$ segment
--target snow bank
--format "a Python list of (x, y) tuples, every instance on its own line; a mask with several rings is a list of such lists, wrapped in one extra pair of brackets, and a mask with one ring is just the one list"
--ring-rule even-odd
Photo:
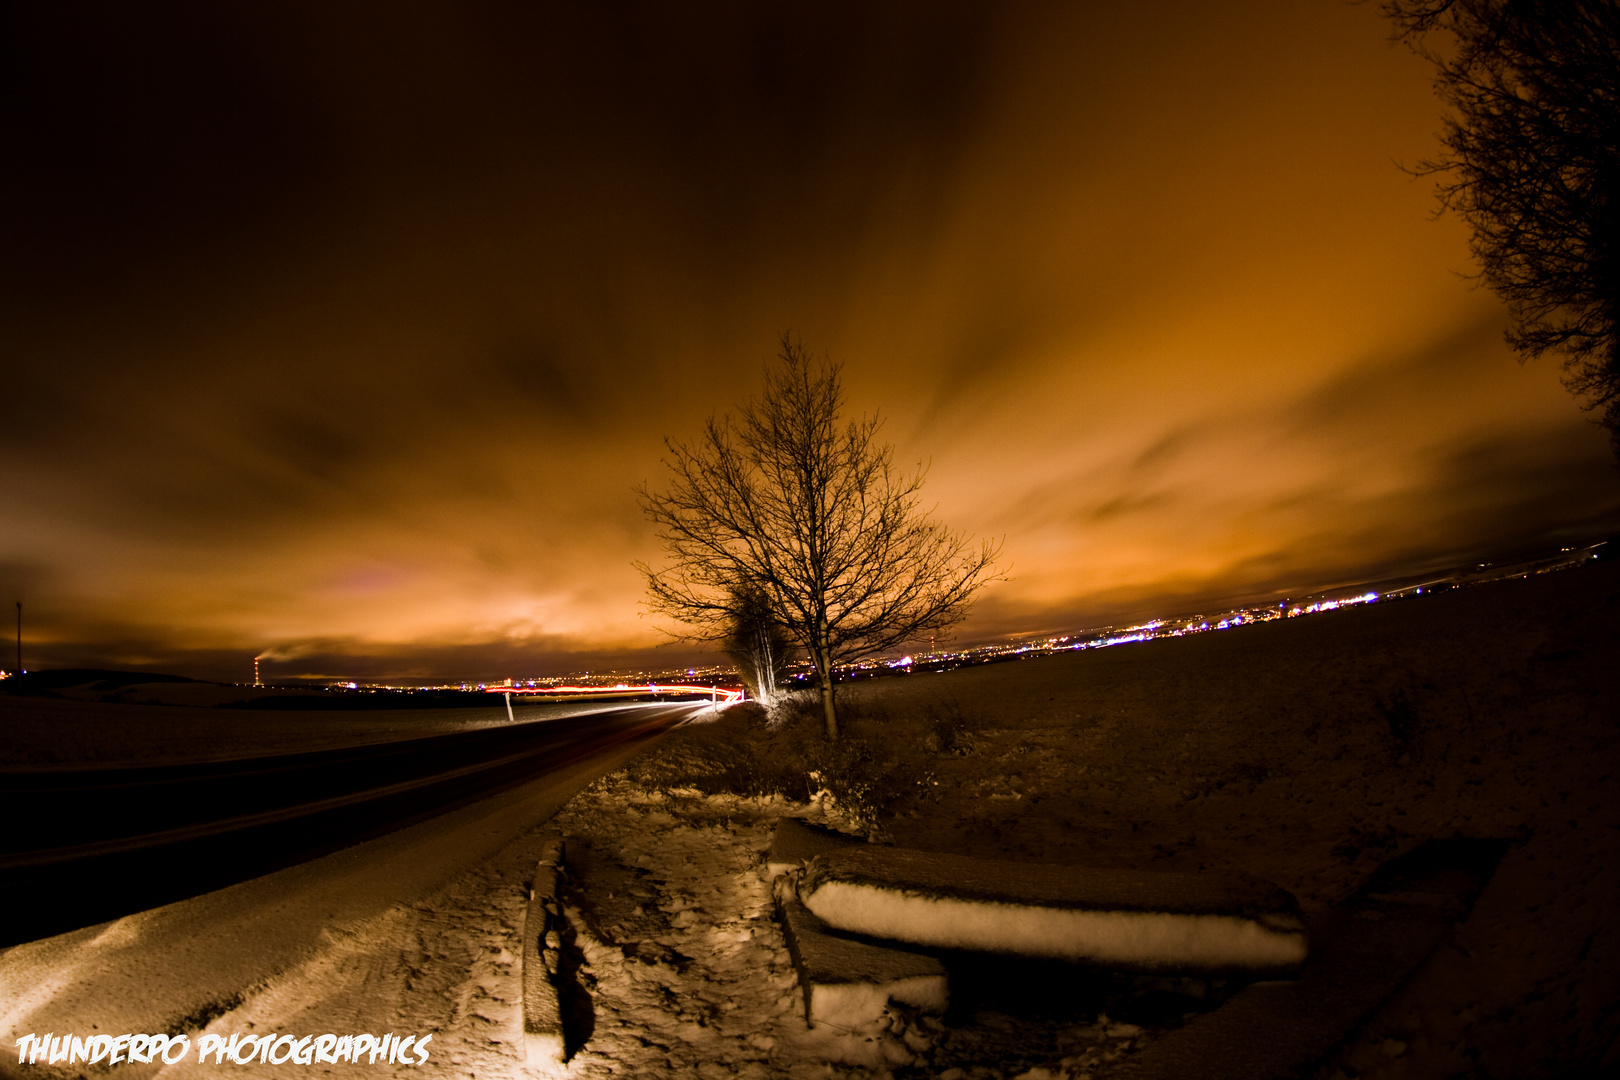
[(1108, 870), (998, 862), (900, 849), (851, 850), (814, 857), (798, 889), (804, 905), (831, 928), (920, 945), (1061, 959), (1137, 971), (1291, 973), (1305, 961), (1308, 946), (1294, 897), (1270, 883), (1234, 876)]
[(804, 995), (806, 1020), (812, 1028), (822, 1024), (844, 1029), (858, 1029), (879, 1023), (893, 1001), (941, 1015), (948, 1005), (948, 984), (944, 966), (934, 957), (829, 936), (823, 923), (788, 892), (778, 898), (778, 910)]
[(557, 979), (560, 965), (560, 902), (557, 894), (559, 870), (564, 860), (564, 846), (561, 840), (553, 840), (546, 845), (537, 861), (525, 923), (522, 947), (523, 1026), (526, 1061), (537, 1066), (560, 1065), (565, 1059), (565, 1037)]

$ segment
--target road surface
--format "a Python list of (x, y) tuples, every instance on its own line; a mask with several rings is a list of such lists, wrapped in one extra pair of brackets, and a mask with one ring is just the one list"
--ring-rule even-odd
[[(418, 959), (423, 921), (448, 920), (449, 939), (430, 947), (433, 952), (488, 958), (492, 948), (469, 944), (483, 937), (513, 949), (512, 930), (497, 918), (486, 928), (494, 893), (526, 895), (527, 851), (545, 823), (581, 788), (632, 758), (655, 733), (710, 708), (706, 705), (644, 705), (592, 714), (591, 722), (536, 736), (526, 778), (512, 778), (506, 789), (304, 862), (176, 902), (0, 950), (0, 1050), (11, 1053), (16, 1040), (27, 1033), (197, 1031), (213, 1017), (310, 1005), (308, 1024), (335, 1031), (369, 1031), (361, 1025), (404, 1022), (394, 1013), (432, 990), (421, 985), (423, 967), (438, 971), (445, 962)], [(188, 872), (171, 848), (153, 847), (134, 857), (139, 880)], [(102, 877), (89, 888), (116, 894), (139, 884), (128, 877)], [(300, 843), (329, 848), (347, 838), (334, 834), (318, 842), (306, 834)], [(398, 985), (385, 992), (377, 973), (396, 970)], [(494, 752), (486, 784), (508, 768)], [(6, 917), (24, 899), (12, 891), (0, 907)], [(327, 819), (319, 812), (305, 819), (303, 833), (321, 833), (310, 822)], [(0, 1076), (13, 1060), (0, 1052)], [(517, 754), (525, 740), (501, 746)], [(466, 985), (450, 993), (482, 993)], [(52, 1069), (41, 1075), (77, 1075)], [(238, 834), (235, 845), (253, 848)]]
[(198, 895), (314, 859), (521, 786), (654, 735), (694, 712), (694, 705), (626, 706), (583, 715), (380, 744), (240, 760), (131, 768), (11, 769), (0, 771), (0, 818), (9, 824), (0, 846), (0, 894), (7, 898), (0, 926), (0, 947), (55, 935)]

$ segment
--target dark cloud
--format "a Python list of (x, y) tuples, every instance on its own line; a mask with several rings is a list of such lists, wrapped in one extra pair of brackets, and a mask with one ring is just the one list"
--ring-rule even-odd
[(1198, 427), (1190, 425), (1166, 433), (1136, 456), (1130, 467), (1132, 471), (1141, 474), (1150, 474), (1162, 468), (1184, 454), (1196, 451), (1199, 435), (1205, 433)]
[(1492, 435), (1448, 449), (1440, 462), (1443, 488), (1460, 494), (1453, 510), (1459, 520), (1454, 525), (1456, 533), (1480, 538), (1463, 555), (1488, 557), (1495, 551), (1541, 547), (1588, 540), (1608, 534), (1620, 518), (1620, 489), (1613, 465), (1585, 452), (1594, 432), (1566, 429), (1546, 432), (1535, 438)]
[(0, 450), (2, 583), (37, 608), (40, 656), (219, 671), (276, 648), (312, 672), (490, 674), (660, 656), (631, 561), (657, 556), (630, 490), (660, 477), (661, 445), (751, 395), (784, 329), (843, 363), (853, 410), (882, 409), (901, 461), (931, 462), (928, 493), (950, 525), (1005, 539), (1017, 576), (987, 595), (967, 635), (1091, 621), (1346, 579), (1489, 547), (1613, 528), (1616, 484), (1604, 447), (1544, 366), (1517, 367), (1500, 344), (1501, 310), (1465, 283), (1466, 236), (1390, 163), (1430, 153), (1436, 113), (1423, 63), (1390, 45), (1369, 6), (1205, 5), (742, 3), (227, 4), (12, 5), (3, 96), (5, 234), (0, 256)]
[(1361, 429), (1373, 417), (1401, 415), (1390, 407), (1408, 400), (1445, 415), (1448, 402), (1465, 402), (1476, 392), (1483, 377), (1502, 362), (1501, 340), (1506, 321), (1501, 311), (1485, 310), (1474, 319), (1446, 328), (1442, 335), (1425, 347), (1392, 356), (1372, 355), (1320, 385), (1292, 406), (1290, 413), (1301, 429), (1330, 425)]

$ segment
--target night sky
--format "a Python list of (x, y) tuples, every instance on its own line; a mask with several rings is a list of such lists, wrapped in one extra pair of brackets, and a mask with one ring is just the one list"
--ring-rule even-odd
[(159, 3), (13, 4), (4, 47), (4, 254), (0, 325), (0, 601), (24, 603), (27, 667), (91, 664), (245, 680), (262, 652), (266, 677), (480, 679), (685, 660), (643, 612), (635, 559), (658, 560), (631, 488), (662, 479), (661, 444), (753, 394), (784, 330), (841, 363), (852, 408), (882, 411), (901, 462), (930, 462), (928, 495), (951, 526), (1004, 541), (1013, 579), (987, 589), (960, 639), (1060, 630), (1282, 595), (1610, 533), (1620, 521), (1620, 482), (1604, 434), (1563, 390), (1552, 358), (1521, 366), (1502, 342), (1504, 308), (1475, 282), (1462, 223), (1434, 215), (1433, 185), (1400, 169), (1436, 152), (1440, 113), (1426, 62), (1390, 42), (1377, 5), (1298, 0), (1222, 4), (987, 3)]

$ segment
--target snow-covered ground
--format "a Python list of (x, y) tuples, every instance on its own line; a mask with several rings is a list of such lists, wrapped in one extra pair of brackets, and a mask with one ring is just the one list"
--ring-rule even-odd
[[(777, 818), (787, 813), (833, 824), (847, 824), (825, 803), (796, 804), (780, 799), (701, 794), (693, 790), (649, 791), (620, 774), (603, 779), (574, 799), (548, 828), (565, 837), (570, 867), (565, 897), (579, 955), (576, 998), (590, 1036), (565, 1070), (570, 1077), (817, 1077), (877, 1075), (1041, 1077), (1041, 1066), (1075, 1078), (1123, 1055), (1150, 1034), (1137, 1026), (1113, 1022), (1095, 1010), (1066, 1010), (1059, 1037), (1051, 1017), (1020, 1017), (989, 1011), (950, 1030), (901, 1008), (851, 1030), (824, 1023), (810, 1030), (783, 934), (773, 915), (772, 887), (764, 861)], [(1133, 981), (1124, 989), (1142, 994), (1154, 987)]]
[[(522, 1059), (520, 935), (534, 863), (550, 837), (565, 837), (569, 864), (563, 893), (570, 934), (572, 1033), (583, 1041), (562, 1074), (572, 1077), (814, 1077), (883, 1075), (896, 1065), (917, 1075), (1042, 1077), (1029, 1069), (1044, 1061), (1074, 1077), (1122, 1056), (1150, 1033), (1088, 1010), (1074, 1023), (988, 1013), (979, 1027), (953, 1034), (898, 1011), (856, 1030), (806, 1026), (802, 999), (773, 907), (765, 857), (777, 818), (786, 812), (847, 825), (821, 804), (644, 789), (619, 771), (577, 793), (562, 810), (436, 888), (408, 878), (412, 852), (468, 842), (467, 822), (431, 822), (349, 858), (340, 855), (217, 894), (0, 953), (0, 1029), (6, 1041), (0, 1076), (77, 1076), (83, 1065), (17, 1067), (15, 1041), (23, 1035), (188, 1031), (194, 1046), (184, 1061), (117, 1065), (123, 1076), (283, 1075), (287, 1065), (197, 1063), (197, 1045), (204, 1036), (433, 1035), (421, 1064), (317, 1063), (296, 1068), (316, 1075), (521, 1077), (547, 1074)], [(544, 820), (552, 811), (534, 805), (530, 819)]]
[[(876, 836), (915, 849), (1084, 865), (1249, 873), (1292, 891), (1308, 915), (1351, 895), (1379, 863), (1436, 836), (1503, 837), (1515, 842), (1471, 916), (1324, 1075), (1544, 1075), (1615, 1065), (1620, 972), (1620, 820), (1620, 568), (1595, 566), (1416, 600), (1147, 645), (857, 685), (848, 692), (850, 737), (871, 739), (874, 769), (911, 780), (878, 802)], [(312, 1074), (521, 1076), (518, 940), (534, 858), (550, 835), (567, 839), (580, 1046), (567, 1071), (576, 1076), (863, 1076), (885, 1070), (835, 1061), (879, 1054), (903, 1076), (1100, 1079), (1184, 1012), (1212, 1008), (1229, 988), (1190, 980), (1097, 984), (1030, 961), (952, 969), (953, 1014), (942, 1030), (897, 1012), (887, 1033), (806, 1031), (763, 866), (774, 818), (788, 812), (848, 826), (839, 807), (656, 786), (639, 765), (586, 788), (561, 811), (450, 882), (382, 904), (369, 917), (318, 928), (305, 948), (241, 986), (222, 976), (211, 1007), (167, 1018), (196, 1033), (435, 1033), (425, 1065), (307, 1066)], [(0, 1010), (7, 1038), (48, 1027), (56, 985), (98, 985), (95, 955), (20, 968), (16, 949), (0, 955)], [(96, 932), (105, 951), (142, 929), (139, 916)], [(291, 1066), (190, 1066), (176, 1075), (271, 1072)], [(956, 725), (949, 739), (923, 737), (940, 714)], [(137, 978), (102, 988), (141, 1002)], [(224, 968), (216, 953), (189, 957), (198, 972)], [(153, 1067), (120, 1065), (121, 1075), (151, 1075)]]
[[(932, 675), (873, 680), (847, 689), (846, 736), (867, 742), (866, 770), (890, 781), (888, 793), (862, 806), (862, 829), (903, 847), (1007, 860), (1251, 875), (1290, 890), (1309, 917), (1353, 895), (1379, 865), (1433, 838), (1474, 837), (1512, 840), (1495, 878), (1455, 934), (1365, 1028), (1324, 1076), (1497, 1075), (1534, 1078), (1620, 1065), (1620, 923), (1620, 796), (1620, 565), (1594, 565), (1428, 597), (1197, 637)], [(984, 1002), (981, 1018), (952, 1027), (949, 1039), (982, 1038), (1000, 1025), (1019, 1033), (998, 1048), (983, 1042), (975, 1064), (996, 1076), (1035, 1066), (1071, 1076), (1108, 1071), (1069, 1063), (1057, 1042), (1032, 1055), (1042, 1036), (1026, 1022), (1050, 1010), (1050, 993), (1011, 1004)], [(1196, 987), (1174, 986), (1142, 1015), (1174, 1023)], [(749, 767), (711, 777), (719, 788), (768, 761), (779, 745), (764, 740)], [(1078, 1006), (1053, 1026), (1059, 1034), (1088, 1028)], [(976, 989), (1009, 976), (988, 970)]]

